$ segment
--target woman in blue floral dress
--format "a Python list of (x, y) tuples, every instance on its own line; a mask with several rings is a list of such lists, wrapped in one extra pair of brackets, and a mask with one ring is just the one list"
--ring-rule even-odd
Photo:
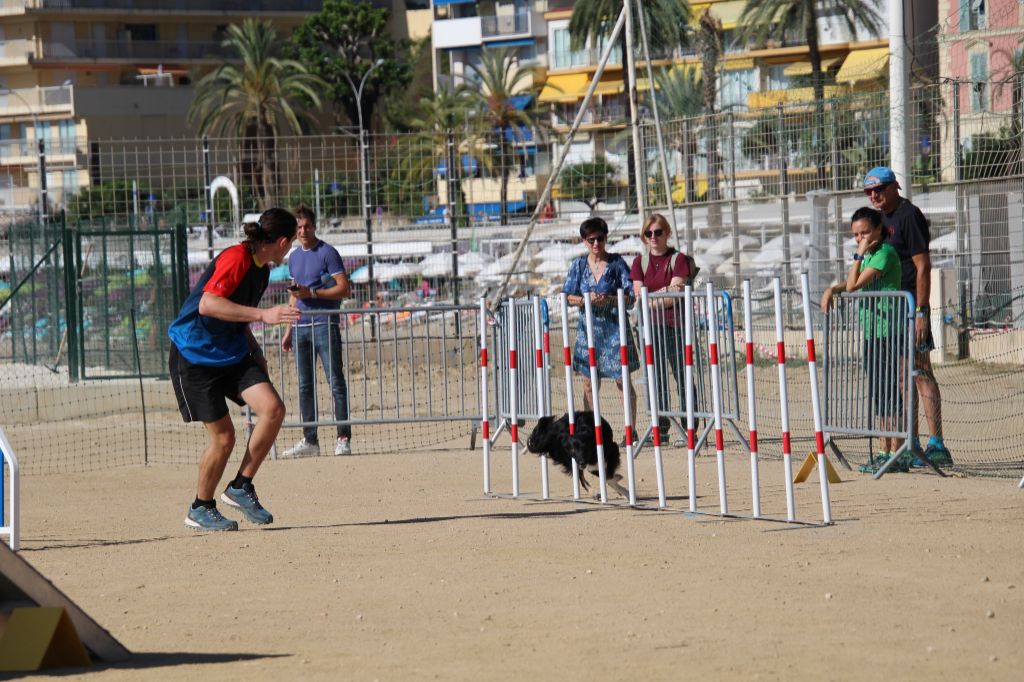
[[(580, 228), (581, 239), (589, 252), (573, 261), (562, 290), (567, 296), (568, 304), (581, 308), (572, 357), (573, 370), (583, 375), (584, 401), (587, 409), (593, 409), (584, 305), (584, 295), (589, 296), (592, 301), (594, 342), (599, 378), (613, 378), (618, 388), (622, 391), (617, 292), (620, 288), (626, 292), (627, 304), (633, 300), (633, 292), (629, 273), (630, 267), (621, 256), (606, 252), (608, 226), (602, 218), (593, 217), (583, 222)], [(632, 337), (628, 337), (627, 342), (630, 372), (636, 370), (640, 365)], [(629, 387), (632, 409), (631, 422), (635, 427), (636, 397), (631, 382)]]

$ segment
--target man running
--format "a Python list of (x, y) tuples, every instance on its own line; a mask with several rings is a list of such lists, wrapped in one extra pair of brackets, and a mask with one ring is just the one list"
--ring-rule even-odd
[(258, 222), (244, 225), (246, 240), (223, 251), (209, 265), (183, 305), (178, 317), (170, 326), (169, 370), (180, 412), (185, 422), (202, 421), (207, 429), (210, 441), (200, 461), (196, 498), (187, 511), (185, 526), (201, 531), (232, 531), (238, 528), (237, 522), (223, 516), (216, 507), (215, 491), (235, 445), (235, 428), (225, 399), (250, 406), (259, 418), (248, 441), (239, 471), (220, 497), (226, 504), (239, 509), (252, 524), (270, 524), (274, 517), (259, 502), (252, 480), (276, 438), (285, 417), (285, 406), (270, 381), (263, 353), (250, 328), (250, 323), (276, 324), (291, 323), (299, 319), (299, 311), (291, 305), (257, 308), (269, 281), (270, 264), (283, 262), (296, 235), (296, 220), (286, 209), (272, 208), (263, 213)]

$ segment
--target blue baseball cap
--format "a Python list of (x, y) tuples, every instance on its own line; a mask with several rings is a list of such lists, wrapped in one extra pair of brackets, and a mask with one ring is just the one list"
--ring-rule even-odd
[(879, 166), (872, 169), (865, 174), (863, 182), (863, 187), (868, 188), (883, 184), (889, 184), (897, 181), (896, 175), (891, 168), (884, 166)]

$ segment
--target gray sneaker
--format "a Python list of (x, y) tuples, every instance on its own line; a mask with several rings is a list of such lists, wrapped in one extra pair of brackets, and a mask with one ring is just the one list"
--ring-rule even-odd
[(295, 458), (315, 456), (320, 456), (320, 448), (318, 443), (310, 443), (303, 437), (292, 447), (284, 451), (281, 456), (284, 458)]
[(240, 509), (250, 522), (261, 525), (273, 523), (273, 515), (260, 504), (254, 488), (250, 483), (240, 489), (229, 485), (221, 496), (221, 500), (230, 506)]
[(345, 437), (338, 437), (334, 451), (335, 456), (347, 455), (351, 455), (352, 451), (349, 438)]
[(199, 531), (238, 531), (238, 525), (236, 521), (227, 518), (222, 515), (216, 507), (210, 508), (205, 507), (193, 508), (190, 504), (185, 521), (186, 527)]

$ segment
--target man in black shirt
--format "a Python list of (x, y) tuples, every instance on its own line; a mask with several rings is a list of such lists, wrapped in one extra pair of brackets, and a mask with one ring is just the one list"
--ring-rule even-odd
[[(915, 364), (918, 371), (916, 385), (931, 433), (925, 454), (934, 465), (952, 466), (951, 456), (943, 441), (940, 391), (930, 362), (930, 352), (934, 347), (929, 311), (931, 267), (929, 252), (930, 233), (928, 222), (920, 210), (899, 194), (900, 186), (892, 169), (884, 166), (871, 169), (864, 177), (864, 190), (874, 208), (881, 210), (883, 224), (887, 231), (887, 240), (901, 257), (902, 289), (914, 295), (917, 306), (915, 316)], [(916, 434), (917, 417), (916, 412), (914, 416)]]

